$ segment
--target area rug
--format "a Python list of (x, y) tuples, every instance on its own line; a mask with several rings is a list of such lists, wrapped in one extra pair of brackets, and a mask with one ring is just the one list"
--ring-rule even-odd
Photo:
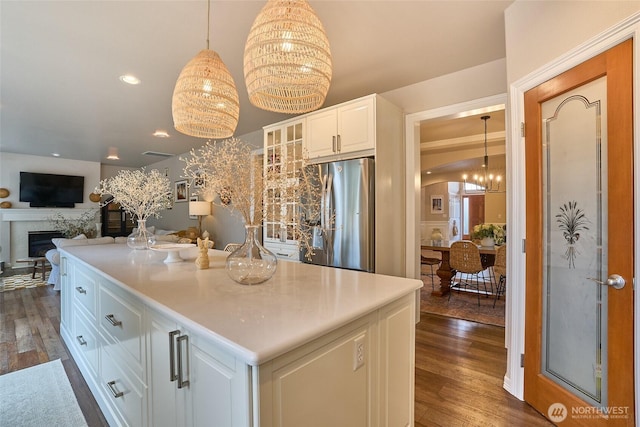
[(17, 289), (32, 288), (40, 286), (46, 286), (47, 282), (42, 279), (41, 275), (37, 274), (35, 278), (32, 278), (32, 273), (26, 274), (19, 274), (0, 278), (0, 293), (15, 290)]
[[(463, 292), (453, 292), (450, 298), (447, 296), (431, 296), (432, 289), (431, 278), (428, 276), (422, 276), (424, 286), (421, 290), (421, 312), (437, 314), (476, 322), (504, 327), (505, 323), (505, 299), (503, 295), (496, 303), (495, 309), (493, 306), (494, 298), (481, 296), (479, 306), (478, 299), (476, 294)], [(436, 279), (435, 288), (439, 289), (438, 279)]]
[(16, 371), (0, 376), (0, 424), (8, 426), (34, 427), (51, 426), (61, 426), (70, 427), (87, 425), (60, 359), (58, 359), (53, 361)]

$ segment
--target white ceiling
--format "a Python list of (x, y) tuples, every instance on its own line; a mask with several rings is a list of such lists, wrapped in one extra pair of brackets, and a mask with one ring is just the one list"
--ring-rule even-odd
[[(64, 158), (92, 161), (121, 166), (142, 166), (163, 159), (140, 154), (145, 151), (181, 154), (204, 144), (203, 140), (183, 135), (173, 129), (171, 113), (171, 98), (176, 79), (183, 66), (205, 46), (207, 23), (206, 17), (207, 3), (203, 0), (150, 1), (128, 0), (42, 1), (0, 0), (0, 151), (45, 156), (57, 151)], [(333, 79), (325, 105), (331, 105), (371, 93), (380, 93), (505, 57), (503, 11), (513, 1), (434, 1), (430, 0), (350, 1), (310, 0), (324, 25), (331, 45), (333, 60)], [(252, 23), (265, 2), (247, 0), (211, 1), (211, 49), (218, 52), (234, 77), (240, 96), (240, 120), (235, 135), (243, 135), (290, 116), (261, 111), (249, 103), (244, 83), (242, 66), (245, 41)], [(139, 86), (127, 86), (117, 79), (124, 73), (133, 73), (143, 81)], [(105, 159), (109, 147), (117, 147), (121, 160), (113, 161)], [(155, 129), (166, 129), (172, 137), (166, 139), (153, 138)]]

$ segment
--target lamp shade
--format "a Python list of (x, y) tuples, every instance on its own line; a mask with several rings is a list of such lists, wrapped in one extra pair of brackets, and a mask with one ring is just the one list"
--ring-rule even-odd
[(211, 214), (211, 202), (203, 201), (189, 201), (189, 215), (206, 216)]
[(332, 61), (329, 43), (321, 22), (306, 0), (269, 0), (254, 21), (246, 42), (244, 56), (244, 75), (250, 101), (254, 106), (269, 111), (294, 114), (309, 112), (321, 107), (326, 97), (332, 77)]
[(178, 78), (174, 89), (172, 101), (172, 112), (175, 129), (187, 135), (203, 138), (224, 138), (231, 137), (236, 129), (239, 117), (239, 102), (237, 90), (232, 76), (218, 54), (214, 51), (207, 49), (203, 49), (191, 60), (183, 68)]

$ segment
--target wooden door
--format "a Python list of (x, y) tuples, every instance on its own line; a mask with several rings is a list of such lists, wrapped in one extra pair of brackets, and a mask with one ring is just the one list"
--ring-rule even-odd
[(468, 199), (468, 216), (469, 217), (462, 219), (466, 221), (466, 227), (462, 228), (466, 231), (463, 235), (463, 239), (470, 240), (471, 238), (471, 234), (473, 231), (473, 226), (484, 223), (485, 219), (484, 213), (485, 211), (485, 198), (484, 194), (481, 195), (473, 195), (465, 196), (466, 199)]
[[(633, 313), (633, 207), (632, 40), (629, 40), (532, 89), (525, 94), (526, 158), (526, 329), (524, 366), (525, 372), (524, 399), (558, 425), (634, 426)], [(626, 286), (620, 289), (597, 284), (595, 280), (606, 281), (614, 273), (626, 279)]]

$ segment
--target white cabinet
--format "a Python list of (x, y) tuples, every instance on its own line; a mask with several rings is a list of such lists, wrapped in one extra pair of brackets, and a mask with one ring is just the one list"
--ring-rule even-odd
[[(275, 427), (364, 425), (371, 426), (407, 426), (413, 424), (414, 344), (415, 293), (411, 292), (343, 322), (301, 344), (291, 345), (278, 351), (273, 357), (258, 361), (243, 356), (246, 352), (220, 332), (195, 322), (188, 310), (172, 311), (155, 300), (139, 285), (134, 292), (123, 281), (113, 281), (81, 260), (65, 255), (68, 277), (62, 283), (62, 300), (72, 302), (61, 329), (62, 336), (110, 426), (174, 426)], [(193, 280), (195, 270), (184, 269), (184, 280)], [(244, 319), (240, 316), (227, 319), (241, 326)], [(150, 287), (166, 286), (165, 282), (151, 282)], [(298, 280), (304, 280), (303, 287), (311, 276), (301, 275)], [(243, 304), (243, 293), (239, 291), (237, 304)], [(92, 316), (86, 307), (96, 307)], [(210, 310), (220, 309), (212, 302)]]
[(61, 288), (62, 305), (61, 334), (81, 372), (110, 425), (125, 426), (147, 426), (147, 399), (146, 368), (143, 356), (144, 352), (142, 324), (143, 306), (138, 298), (105, 279), (98, 273), (62, 254), (61, 259)]
[[(293, 119), (264, 129), (264, 169), (266, 180), (264, 200), (265, 216), (263, 223), (263, 245), (281, 259), (295, 261), (299, 260), (297, 241), (297, 225), (295, 218), (298, 203), (296, 195), (293, 191), (288, 191), (294, 186), (298, 170), (303, 166), (303, 140), (305, 125), (305, 119)], [(287, 182), (291, 184), (288, 188), (282, 184)]]
[[(272, 146), (273, 160), (282, 158), (277, 137), (291, 123), (302, 120), (303, 125), (302, 152), (311, 164), (365, 157), (374, 157), (375, 164), (375, 273), (403, 277), (405, 273), (405, 253), (406, 239), (405, 232), (406, 156), (404, 148), (404, 116), (402, 110), (377, 94), (367, 96), (303, 115), (265, 128), (265, 154)], [(272, 219), (283, 212), (289, 214), (292, 210), (280, 209), (274, 203), (268, 211), (264, 238), (267, 248), (275, 252), (269, 245), (277, 242), (279, 237), (285, 240), (280, 243), (293, 243), (288, 240), (294, 230), (293, 226), (280, 230), (279, 222)], [(278, 192), (266, 196), (265, 200), (278, 200)]]
[(156, 312), (148, 311), (148, 363), (150, 388), (149, 425), (156, 426), (250, 426), (249, 390), (249, 367), (229, 355), (222, 352), (206, 340), (189, 331), (174, 321)]
[(352, 153), (358, 153), (364, 155), (372, 155), (375, 148), (375, 96), (369, 96), (360, 99), (312, 113), (307, 116), (307, 129), (304, 143), (307, 155), (312, 159), (336, 155), (346, 155)]
[(260, 366), (260, 427), (284, 427), (367, 426), (413, 426), (414, 410), (415, 327), (414, 323), (415, 301), (411, 294), (397, 301), (303, 346)]

